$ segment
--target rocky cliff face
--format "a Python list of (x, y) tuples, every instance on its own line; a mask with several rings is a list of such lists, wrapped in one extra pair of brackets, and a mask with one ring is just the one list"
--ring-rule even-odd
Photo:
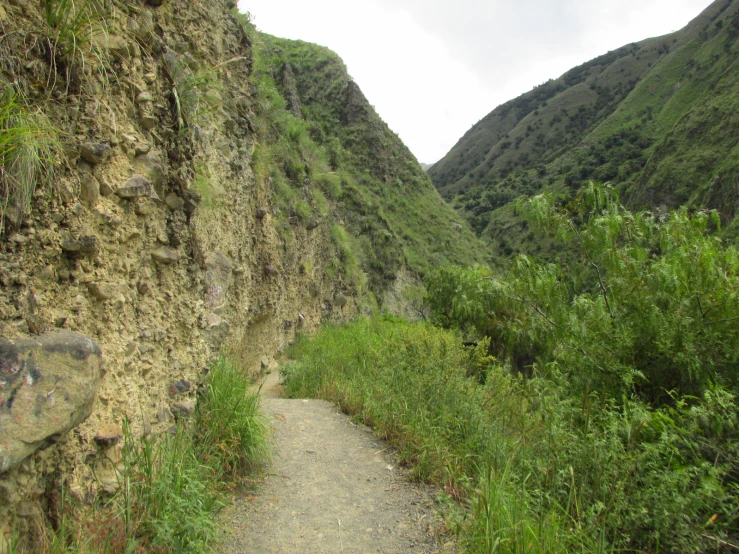
[[(0, 475), (0, 523), (7, 524), (11, 514), (30, 517), (46, 509), (64, 481), (67, 495), (89, 503), (101, 489), (116, 487), (104, 462), (119, 427), (128, 419), (134, 435), (166, 432), (175, 419), (192, 409), (198, 382), (220, 349), (229, 349), (252, 373), (275, 366), (274, 358), (298, 330), (309, 332), (326, 320), (343, 319), (365, 308), (363, 296), (326, 267), (338, 256), (329, 227), (288, 218), (291, 239), (287, 247), (276, 224), (275, 194), (270, 179), (258, 179), (251, 165), (256, 142), (251, 40), (225, 0), (109, 2), (75, 32), (84, 39), (71, 48), (64, 35), (66, 23), (43, 13), (39, 1), (13, 0), (0, 6), (0, 60), (4, 87), (16, 89), (30, 111), (42, 110), (55, 127), (64, 149), (50, 187), (37, 187), (25, 218), (4, 210), (7, 231), (0, 246), (0, 335), (11, 342), (1, 344), (3, 378), (0, 385), (0, 449), (21, 430), (22, 405), (9, 394), (19, 366), (12, 365), (13, 343), (26, 349), (51, 343), (71, 332), (90, 340), (103, 368), (90, 385), (83, 415), (43, 437), (27, 439), (21, 455), (5, 456)], [(75, 383), (60, 375), (54, 388), (47, 379), (42, 392), (48, 398)], [(37, 394), (33, 379), (24, 374), (25, 390)], [(54, 410), (37, 414), (42, 418), (58, 418)], [(68, 410), (64, 402), (56, 403), (57, 412)]]

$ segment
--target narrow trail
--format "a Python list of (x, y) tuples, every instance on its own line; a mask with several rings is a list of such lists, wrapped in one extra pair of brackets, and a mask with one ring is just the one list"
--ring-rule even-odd
[(272, 422), (274, 431), (274, 452), (272, 464), (254, 496), (246, 495), (237, 499), (226, 511), (222, 521), (232, 535), (221, 549), (221, 554), (250, 553), (438, 553), (433, 533), (437, 521), (433, 504), (432, 489), (411, 483), (402, 469), (398, 468), (386, 445), (377, 439), (367, 427), (355, 425), (328, 402), (316, 400), (291, 400), (282, 398), (277, 373), (272, 373), (263, 385), (262, 407)]

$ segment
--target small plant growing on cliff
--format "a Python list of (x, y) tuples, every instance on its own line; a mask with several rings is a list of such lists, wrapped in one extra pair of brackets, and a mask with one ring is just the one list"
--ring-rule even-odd
[(171, 51), (165, 54), (165, 66), (172, 89), (172, 99), (178, 130), (183, 131), (190, 128), (208, 114), (220, 106), (220, 99), (219, 84), (216, 76), (213, 71), (201, 68), (194, 69), (189, 66), (184, 57)]
[(8, 85), (0, 97), (0, 234), (9, 229), (17, 228), (30, 207), (32, 197), (37, 187), (49, 185), (53, 180), (55, 173), (55, 165), (61, 150), (56, 131), (47, 117), (40, 109), (31, 109), (15, 88)]
[(69, 71), (71, 64), (83, 61), (83, 51), (91, 42), (96, 35), (103, 33), (105, 29), (104, 20), (105, 11), (103, 6), (99, 0), (44, 0), (44, 13), (47, 24), (50, 30), (49, 43), (53, 61), (64, 63)]

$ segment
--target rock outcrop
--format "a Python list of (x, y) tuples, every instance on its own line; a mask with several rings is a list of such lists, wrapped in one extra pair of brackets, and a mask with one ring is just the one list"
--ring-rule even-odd
[(102, 371), (102, 357), (100, 348), (93, 340), (83, 335), (67, 331), (61, 331), (31, 339), (9, 340), (0, 338), (0, 473), (15, 467), (37, 450), (54, 442), (86, 419), (92, 411)]

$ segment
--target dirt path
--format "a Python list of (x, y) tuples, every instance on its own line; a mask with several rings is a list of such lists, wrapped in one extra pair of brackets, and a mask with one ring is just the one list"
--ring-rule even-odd
[(221, 550), (223, 554), (248, 553), (424, 553), (437, 552), (432, 530), (436, 522), (431, 490), (410, 482), (388, 453), (388, 447), (373, 436), (367, 428), (355, 425), (328, 402), (313, 400), (289, 400), (281, 398), (276, 373), (269, 376), (263, 388), (263, 408), (273, 422), (275, 438), (275, 455), (267, 476), (257, 490), (257, 495), (240, 498), (225, 512), (224, 524), (233, 534)]

